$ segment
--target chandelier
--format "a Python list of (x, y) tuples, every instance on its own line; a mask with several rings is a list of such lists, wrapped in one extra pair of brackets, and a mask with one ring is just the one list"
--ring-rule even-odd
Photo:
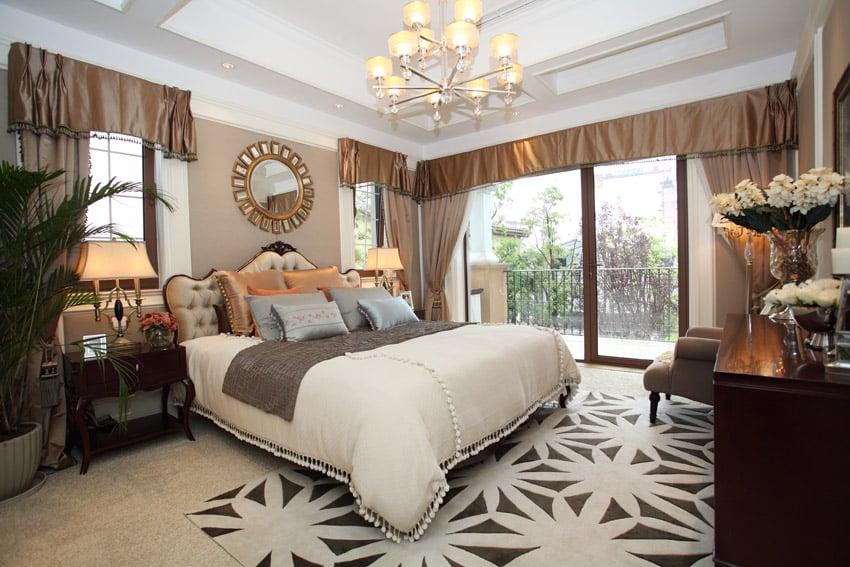
[[(482, 100), (490, 94), (502, 94), (505, 105), (510, 105), (516, 93), (514, 89), (522, 80), (522, 66), (511, 61), (517, 58), (518, 36), (511, 33), (498, 34), (490, 40), (490, 53), (495, 62), (491, 70), (473, 77), (464, 77), (471, 66), (474, 53), (479, 44), (479, 30), (477, 24), (482, 16), (482, 0), (456, 0), (454, 4), (455, 22), (443, 27), (446, 0), (439, 0), (442, 33), (439, 38), (428, 26), (431, 21), (430, 4), (424, 1), (409, 1), (403, 8), (403, 20), (408, 29), (391, 34), (388, 39), (389, 53), (400, 62), (401, 76), (393, 75), (393, 59), (383, 56), (371, 57), (367, 62), (367, 76), (375, 82), (372, 87), (378, 100), (389, 98), (389, 112), (397, 115), (399, 107), (411, 102), (424, 100), (434, 108), (434, 121), (441, 121), (440, 108), (452, 102), (457, 97), (473, 105), (473, 112), (476, 118), (480, 116)], [(502, 88), (498, 89), (491, 88), (490, 78), (494, 78)], [(440, 73), (439, 78), (433, 78), (425, 72), (434, 72), (436, 67)], [(415, 76), (420, 80), (410, 81)]]

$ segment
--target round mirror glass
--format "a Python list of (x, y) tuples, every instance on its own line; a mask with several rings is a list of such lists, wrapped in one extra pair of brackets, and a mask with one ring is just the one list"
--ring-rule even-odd
[(263, 230), (276, 233), (289, 232), (305, 221), (312, 207), (313, 197), (312, 181), (308, 169), (299, 155), (286, 146), (278, 142), (271, 141), (254, 143), (241, 153), (234, 164), (232, 183), (234, 197), (239, 208), (249, 221)]

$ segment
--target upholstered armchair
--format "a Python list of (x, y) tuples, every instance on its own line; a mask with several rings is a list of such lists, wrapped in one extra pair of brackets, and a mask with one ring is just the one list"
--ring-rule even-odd
[(708, 327), (691, 327), (684, 336), (677, 339), (673, 351), (656, 359), (644, 372), (644, 386), (650, 393), (650, 421), (655, 424), (661, 392), (669, 400), (672, 394), (708, 404), (713, 404), (713, 372), (719, 347), (722, 328)]

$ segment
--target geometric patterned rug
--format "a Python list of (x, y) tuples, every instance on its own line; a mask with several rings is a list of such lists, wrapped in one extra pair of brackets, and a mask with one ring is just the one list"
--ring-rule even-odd
[(647, 398), (580, 392), (565, 408), (542, 407), (527, 423), (495, 446), (481, 461), (450, 472), (451, 489), (425, 534), (416, 542), (393, 543), (356, 513), (348, 487), (313, 471), (285, 463), (280, 469), (212, 498), (187, 513), (187, 517), (243, 565), (452, 567), (581, 565), (586, 566), (712, 566), (714, 511), (713, 468), (713, 407), (681, 399), (661, 402), (656, 425), (649, 424)]

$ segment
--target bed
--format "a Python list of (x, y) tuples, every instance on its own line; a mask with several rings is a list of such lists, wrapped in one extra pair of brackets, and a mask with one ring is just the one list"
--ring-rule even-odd
[[(392, 300), (357, 301), (359, 316), (366, 315), (368, 328), (353, 328), (339, 336), (294, 342), (295, 328), (279, 315), (300, 309), (330, 310), (330, 298), (349, 326), (346, 298), (379, 293), (361, 287), (358, 272), (319, 268), (290, 246), (275, 242), (233, 273), (214, 269), (201, 280), (183, 275), (171, 277), (163, 289), (167, 307), (178, 319), (178, 341), (186, 348), (188, 371), (196, 389), (191, 408), (241, 439), (300, 465), (314, 469), (347, 484), (356, 501), (359, 514), (396, 541), (418, 539), (427, 528), (449, 488), (445, 473), (511, 433), (543, 404), (559, 398), (562, 406), (576, 390), (581, 376), (562, 338), (551, 329), (503, 324), (447, 324), (409, 320), (387, 327), (386, 315), (363, 308), (396, 304)], [(247, 280), (282, 276), (287, 283), (297, 277), (312, 277), (319, 273), (335, 276), (332, 286), (316, 288), (326, 295), (325, 305), (310, 303), (307, 308), (272, 306), (283, 341), (269, 337), (258, 308), (253, 334), (223, 323), (237, 320), (227, 300), (234, 292), (222, 284), (235, 274)], [(321, 361), (303, 369), (294, 394), (287, 386), (269, 387), (292, 370), (275, 365), (301, 363), (317, 355), (299, 349), (328, 349)], [(277, 293), (304, 298), (317, 291), (282, 289)], [(252, 307), (282, 300), (267, 299), (262, 303), (249, 293)], [(357, 339), (373, 346), (352, 347), (348, 342)], [(261, 383), (266, 385), (257, 393), (246, 392)], [(267, 365), (263, 356), (278, 357)]]

